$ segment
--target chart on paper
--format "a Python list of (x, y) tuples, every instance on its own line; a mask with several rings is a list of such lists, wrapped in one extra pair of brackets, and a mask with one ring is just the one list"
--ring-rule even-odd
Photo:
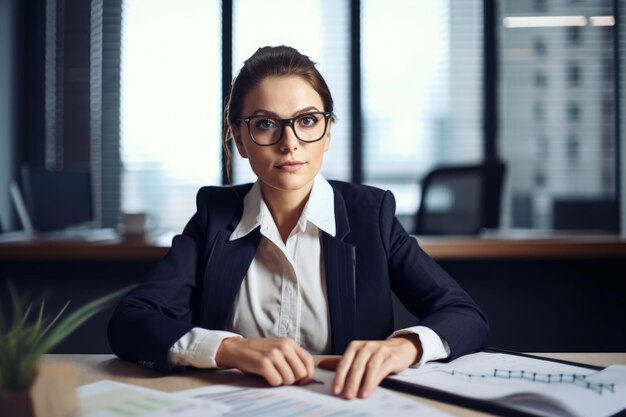
[(616, 365), (600, 371), (584, 367), (510, 354), (480, 352), (465, 356), (448, 363), (428, 363), (418, 369), (411, 369), (390, 378), (421, 387), (432, 388), (459, 396), (498, 402), (504, 405), (525, 410), (533, 409), (549, 416), (548, 409), (559, 409), (561, 415), (585, 416), (590, 415), (597, 416), (610, 415), (626, 407), (626, 366)]
[(220, 392), (204, 394), (194, 397), (200, 399), (209, 399), (229, 406), (233, 409), (228, 415), (233, 417), (242, 416), (249, 416), (252, 411), (256, 417), (261, 417), (266, 416), (277, 417), (298, 415), (299, 416), (332, 416), (352, 417), (363, 416), (363, 413), (357, 412), (353, 412), (347, 409), (343, 410), (338, 410), (335, 408), (320, 405), (298, 399), (293, 399), (283, 395), (275, 393), (268, 389), (258, 389), (238, 388)]
[(448, 375), (463, 378), (468, 382), (477, 382), (492, 378), (497, 379), (514, 382), (517, 380), (540, 384), (571, 384), (584, 389), (592, 391), (600, 395), (607, 393), (615, 393), (615, 383), (611, 383), (593, 382), (588, 379), (586, 374), (564, 373), (546, 373), (527, 370), (523, 370), (500, 369), (494, 368), (493, 371), (486, 374), (474, 374), (452, 369), (453, 370), (438, 370), (433, 372), (441, 372)]

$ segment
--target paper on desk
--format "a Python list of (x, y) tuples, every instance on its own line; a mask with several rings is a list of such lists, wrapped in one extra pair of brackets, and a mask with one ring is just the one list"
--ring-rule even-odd
[(213, 417), (222, 416), (230, 410), (228, 406), (211, 401), (201, 401), (174, 394), (109, 380), (103, 380), (77, 388), (80, 406), (79, 416), (84, 417), (164, 417), (168, 416), (185, 417)]
[(323, 382), (322, 384), (312, 383), (305, 386), (285, 386), (272, 388), (263, 383), (240, 385), (215, 385), (179, 392), (179, 394), (196, 399), (208, 399), (232, 407), (232, 411), (227, 414), (228, 417), (252, 416), (259, 417), (313, 416), (318, 417), (338, 416), (347, 417), (387, 416), (402, 417), (408, 416), (443, 417), (451, 415), (419, 403), (387, 389), (379, 387), (366, 399), (355, 399), (348, 401), (331, 395), (329, 386), (335, 373), (316, 368), (315, 375), (316, 380)]
[(507, 354), (481, 352), (465, 356), (448, 363), (428, 363), (417, 369), (410, 369), (391, 378), (468, 397), (492, 401), (508, 406), (537, 414), (549, 416), (589, 416), (600, 417), (613, 415), (626, 407), (626, 365), (614, 365), (601, 371), (549, 361)]

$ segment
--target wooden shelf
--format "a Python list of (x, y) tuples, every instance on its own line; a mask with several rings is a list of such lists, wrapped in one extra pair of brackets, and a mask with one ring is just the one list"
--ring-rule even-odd
[(599, 258), (626, 258), (626, 240), (616, 236), (571, 236), (565, 237), (522, 239), (490, 238), (460, 237), (418, 237), (418, 241), (425, 251), (438, 260), (523, 259), (556, 259)]

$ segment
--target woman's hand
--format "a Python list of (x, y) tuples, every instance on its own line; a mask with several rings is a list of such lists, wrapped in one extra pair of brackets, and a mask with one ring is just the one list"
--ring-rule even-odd
[(223, 339), (216, 355), (217, 366), (234, 367), (246, 373), (262, 376), (271, 386), (290, 385), (295, 383), (304, 384), (311, 382), (314, 372), (314, 360), (310, 354), (291, 339), (287, 338), (274, 339), (266, 338), (249, 339), (236, 337)]
[(342, 357), (326, 359), (320, 362), (320, 367), (336, 371), (331, 390), (334, 395), (339, 395), (346, 399), (351, 399), (356, 397), (366, 398), (380, 383), (388, 374), (401, 372), (419, 360), (422, 354), (421, 344), (418, 335), (412, 334), (394, 337), (383, 341), (355, 341), (351, 342)]

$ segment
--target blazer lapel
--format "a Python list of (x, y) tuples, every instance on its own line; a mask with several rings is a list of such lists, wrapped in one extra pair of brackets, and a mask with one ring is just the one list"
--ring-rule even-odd
[(258, 227), (247, 235), (232, 241), (228, 241), (233, 230), (220, 231), (217, 235), (209, 254), (206, 271), (204, 277), (204, 285), (201, 309), (202, 324), (208, 328), (217, 330), (225, 328), (233, 307), (234, 301), (243, 280), (255, 255), (261, 236)]
[(336, 238), (323, 232), (323, 249), (330, 316), (333, 354), (340, 354), (344, 352), (349, 342), (353, 340), (354, 334), (356, 299), (356, 279), (355, 270), (356, 262), (354, 245), (342, 241), (350, 230), (344, 201), (341, 195), (335, 191), (334, 198), (336, 229)]

